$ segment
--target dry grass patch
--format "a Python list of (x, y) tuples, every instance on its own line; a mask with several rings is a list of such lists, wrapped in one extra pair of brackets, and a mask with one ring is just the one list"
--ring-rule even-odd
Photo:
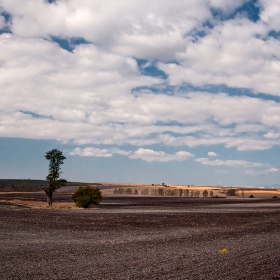
[(0, 200), (0, 202), (8, 203), (19, 206), (24, 206), (37, 209), (39, 208), (50, 209), (81, 209), (77, 207), (76, 207), (75, 203), (69, 202), (64, 202), (54, 203), (53, 205), (49, 206), (46, 202), (30, 200), (24, 200), (14, 199), (12, 200)]

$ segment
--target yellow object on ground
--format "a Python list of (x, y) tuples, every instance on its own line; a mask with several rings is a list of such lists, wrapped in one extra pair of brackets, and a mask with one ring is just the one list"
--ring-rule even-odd
[(226, 248), (224, 248), (218, 251), (221, 253), (228, 253), (227, 249)]

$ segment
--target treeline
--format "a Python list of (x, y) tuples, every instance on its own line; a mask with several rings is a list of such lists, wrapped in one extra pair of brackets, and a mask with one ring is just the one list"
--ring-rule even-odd
[[(170, 196), (187, 197), (191, 197), (198, 198), (201, 196), (201, 192), (199, 190), (179, 189), (164, 188), (152, 189), (144, 189), (140, 191), (136, 189), (126, 188), (121, 188), (115, 188), (113, 193), (115, 194), (128, 195), (141, 195), (162, 196)], [(206, 190), (202, 193), (203, 197), (208, 197), (208, 191)], [(213, 191), (209, 192), (210, 197), (214, 197)]]
[[(125, 188), (119, 187), (121, 188), (115, 188), (113, 193), (115, 194), (126, 195), (141, 195), (162, 196), (167, 196), (188, 197), (192, 197), (197, 198), (201, 197), (206, 198), (221, 198), (226, 196), (220, 196), (216, 195), (215, 196), (213, 191), (203, 190), (202, 192), (199, 190), (179, 189), (166, 188), (148, 189), (144, 189), (140, 191), (136, 190), (138, 189)], [(238, 196), (245, 197), (245, 193), (244, 190), (239, 191), (235, 189), (231, 188), (224, 191), (219, 191), (222, 193), (227, 196)]]

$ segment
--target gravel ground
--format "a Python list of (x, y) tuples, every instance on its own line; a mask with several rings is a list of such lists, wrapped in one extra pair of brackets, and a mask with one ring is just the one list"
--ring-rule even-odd
[[(280, 205), (279, 200), (262, 201), (258, 200), (211, 200), (179, 198), (127, 197), (104, 197), (104, 204), (93, 210), (70, 210), (34, 209), (15, 206), (8, 201), (15, 198), (45, 200), (44, 194), (0, 194), (0, 199), (8, 202), (0, 203), (0, 239), (1, 279), (197, 279), (280, 279)], [(55, 194), (53, 203), (70, 201), (70, 196), (65, 194)], [(219, 252), (226, 247), (227, 253)]]

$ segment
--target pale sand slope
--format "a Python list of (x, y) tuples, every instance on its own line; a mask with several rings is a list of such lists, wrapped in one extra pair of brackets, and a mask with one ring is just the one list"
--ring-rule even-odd
[[(136, 188), (139, 196), (143, 190), (149, 190), (149, 195), (151, 195), (152, 191), (161, 188), (165, 190), (174, 190), (176, 189), (189, 190), (189, 197), (192, 191), (199, 191), (200, 193), (199, 197), (202, 197), (203, 190), (207, 190), (210, 197), (210, 191), (213, 191), (213, 196), (226, 197), (227, 190), (231, 188), (236, 189), (237, 197), (243, 197), (248, 198), (251, 194), (256, 198), (271, 198), (274, 196), (280, 197), (280, 189), (261, 189), (252, 187), (224, 186), (203, 186), (195, 185), (197, 186), (191, 185), (170, 185), (167, 187), (160, 184), (147, 184), (123, 183), (111, 182), (109, 183), (105, 182), (101, 182), (102, 185), (99, 186), (95, 184), (89, 183), (89, 185), (94, 186), (100, 187), (103, 195), (113, 195), (115, 189), (122, 188), (126, 189), (129, 188), (131, 189), (133, 193)], [(71, 186), (69, 187), (64, 187), (56, 191), (62, 193), (73, 193), (79, 187)]]

